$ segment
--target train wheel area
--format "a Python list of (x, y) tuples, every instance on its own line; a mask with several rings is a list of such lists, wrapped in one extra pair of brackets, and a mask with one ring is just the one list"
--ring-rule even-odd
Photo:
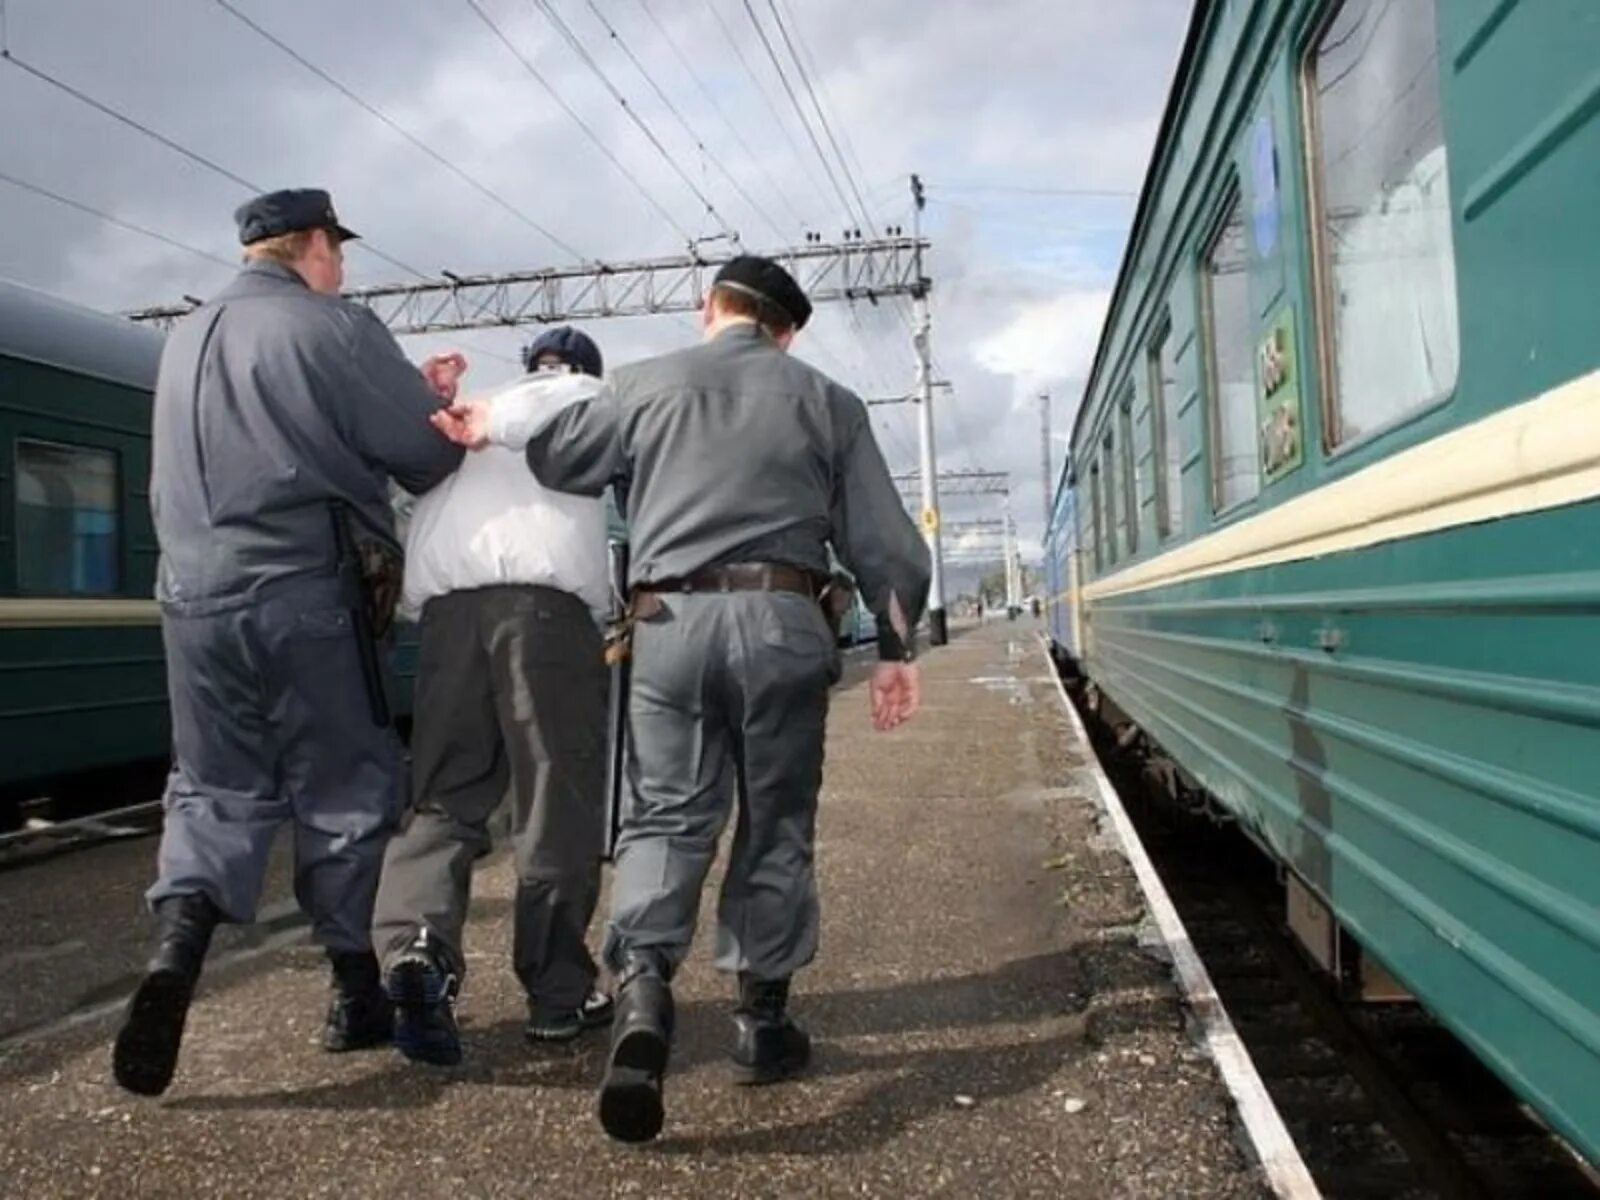
[[(155, 846), (123, 842), (0, 874), (0, 913), (14, 940), (2, 950), (8, 982), (34, 997), (0, 1027), (0, 1104), (9, 1117), (0, 1170), (18, 1194), (187, 1194), (750, 1195), (1264, 1196), (1269, 1190), (1261, 1164), (1242, 1147), (1237, 1109), (1176, 985), (1138, 878), (1105, 824), (1093, 752), (1065, 708), (1034, 622), (954, 627), (950, 644), (925, 658), (925, 711), (891, 736), (870, 732), (864, 659), (853, 659), (833, 705), (817, 859), (823, 898), (822, 953), (796, 981), (795, 1012), (818, 1040), (812, 1073), (790, 1086), (735, 1090), (724, 1062), (731, 1036), (729, 985), (710, 968), (709, 911), (693, 956), (678, 979), (678, 1039), (667, 1084), (667, 1126), (661, 1141), (641, 1151), (609, 1144), (593, 1117), (603, 1052), (600, 1037), (561, 1050), (530, 1047), (521, 1036), (525, 1012), (508, 960), (512, 868), (503, 854), (480, 864), (461, 1017), (467, 1059), (458, 1069), (417, 1069), (389, 1050), (330, 1057), (316, 1046), (326, 995), (325, 965), (289, 917), (216, 953), (193, 1009), (174, 1087), (157, 1102), (122, 1093), (109, 1078), (109, 1036), (147, 932), (138, 908)], [(287, 881), (280, 872), (267, 911), (288, 913)]]

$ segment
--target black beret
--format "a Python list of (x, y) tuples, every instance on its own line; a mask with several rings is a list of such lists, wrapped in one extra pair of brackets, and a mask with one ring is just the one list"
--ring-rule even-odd
[(286, 189), (259, 196), (239, 206), (234, 215), (242, 244), (249, 245), (257, 241), (305, 229), (329, 228), (343, 241), (358, 238), (356, 234), (339, 223), (329, 193), (320, 189)]
[(714, 285), (723, 285), (755, 296), (771, 304), (789, 317), (797, 330), (804, 327), (812, 312), (812, 305), (794, 278), (776, 262), (762, 257), (745, 255), (734, 258), (722, 267), (714, 279)]

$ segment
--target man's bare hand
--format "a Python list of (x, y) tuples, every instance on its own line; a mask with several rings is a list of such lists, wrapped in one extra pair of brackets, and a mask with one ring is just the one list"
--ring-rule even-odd
[(914, 663), (880, 662), (875, 666), (870, 683), (871, 716), (874, 728), (880, 731), (891, 730), (910, 718), (920, 706), (920, 668)]
[(456, 399), (459, 378), (468, 370), (467, 360), (458, 352), (450, 351), (429, 356), (422, 364), (420, 370), (435, 393), (448, 404)]
[(430, 421), (438, 431), (451, 441), (472, 450), (481, 449), (489, 443), (488, 433), (490, 406), (482, 401), (461, 401), (439, 409), (430, 415)]

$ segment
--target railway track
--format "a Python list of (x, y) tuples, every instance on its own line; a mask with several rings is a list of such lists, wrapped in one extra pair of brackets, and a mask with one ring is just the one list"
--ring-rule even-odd
[(63, 853), (119, 839), (152, 836), (161, 830), (162, 802), (158, 799), (119, 806), (88, 814), (57, 819), (32, 816), (20, 828), (0, 833), (0, 872)]
[(1465, 1046), (1414, 1003), (1355, 1004), (1340, 997), (1332, 980), (1312, 964), (1284, 925), (1284, 890), (1271, 861), (1237, 829), (1178, 807), (1148, 775), (1138, 740), (1116, 734), (1084, 713), (1098, 752), (1275, 1103), (1324, 1195), (1331, 1198), (1585, 1200), (1600, 1197), (1600, 1177), (1570, 1153)]

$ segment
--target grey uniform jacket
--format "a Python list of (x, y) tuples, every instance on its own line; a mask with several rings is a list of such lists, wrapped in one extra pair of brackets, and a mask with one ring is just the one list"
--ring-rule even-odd
[(782, 350), (754, 324), (736, 324), (704, 344), (616, 370), (598, 398), (568, 407), (535, 434), (527, 449), (529, 465), (544, 486), (595, 495), (612, 483), (624, 498), (631, 543), (631, 584), (677, 579), (708, 566), (737, 562), (785, 563), (827, 576), (827, 542), (854, 576), (879, 624), (886, 656), (897, 650), (889, 619), (889, 597), (897, 597), (909, 627), (914, 627), (925, 606), (930, 570), (928, 550), (908, 517), (871, 431), (861, 398)]
[(296, 576), (331, 573), (335, 557), (328, 502), (342, 499), (368, 533), (395, 542), (386, 477), (413, 492), (426, 491), (456, 469), (463, 453), (428, 425), (427, 415), (441, 403), (374, 314), (340, 298), (312, 292), (295, 272), (273, 261), (248, 264), (228, 288), (177, 325), (163, 349), (154, 403), (151, 502), (161, 553), (156, 596), (165, 603), (202, 611), (248, 601), (263, 585)]

